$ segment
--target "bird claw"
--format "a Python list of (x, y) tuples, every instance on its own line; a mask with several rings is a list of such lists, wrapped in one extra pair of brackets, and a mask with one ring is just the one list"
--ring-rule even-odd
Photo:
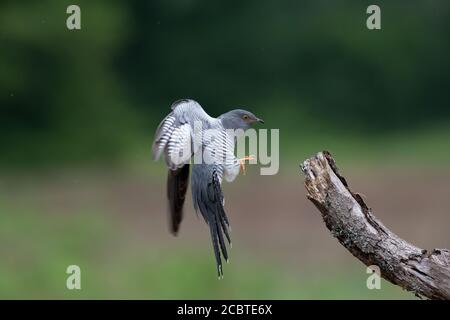
[(255, 160), (255, 157), (253, 155), (249, 155), (249, 156), (244, 157), (240, 159), (239, 158), (240, 166), (240, 167), (242, 171), (243, 175), (246, 175), (245, 161), (247, 160), (252, 161), (250, 160)]

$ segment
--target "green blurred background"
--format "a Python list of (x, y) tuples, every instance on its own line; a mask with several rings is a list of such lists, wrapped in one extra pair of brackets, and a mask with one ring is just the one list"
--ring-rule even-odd
[[(81, 31), (68, 31), (66, 8), (74, 1), (1, 1), (0, 8), (0, 298), (270, 298), (277, 299), (414, 298), (408, 293), (383, 281), (381, 290), (367, 290), (365, 267), (344, 250), (326, 230), (316, 209), (306, 201), (298, 164), (317, 151), (330, 149), (353, 188), (364, 194), (377, 215), (398, 234), (424, 248), (450, 247), (450, 206), (441, 200), (450, 196), (450, 95), (450, 4), (446, 1), (378, 1), (382, 14), (382, 31), (370, 31), (366, 27), (368, 1), (221, 1), (192, 0), (170, 1), (75, 1), (81, 8)], [(153, 163), (150, 154), (154, 130), (174, 100), (190, 97), (198, 101), (213, 117), (233, 108), (244, 107), (264, 119), (266, 128), (280, 128), (281, 171), (275, 176), (259, 176), (256, 165), (231, 185), (224, 185), (234, 241), (230, 264), (225, 266), (225, 280), (217, 281), (209, 235), (204, 222), (196, 218), (189, 199), (180, 235), (175, 239), (167, 233), (165, 210), (165, 168), (162, 162)], [(66, 269), (69, 264), (78, 264), (82, 271), (82, 291), (65, 289)]]

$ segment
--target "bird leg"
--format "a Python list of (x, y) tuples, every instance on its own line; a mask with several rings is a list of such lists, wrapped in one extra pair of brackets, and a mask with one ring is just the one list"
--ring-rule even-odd
[(240, 159), (239, 158), (240, 166), (241, 169), (243, 174), (244, 175), (246, 174), (245, 161), (247, 160), (251, 161), (249, 160), (253, 160), (256, 158), (252, 155), (250, 155), (245, 157), (244, 157)]

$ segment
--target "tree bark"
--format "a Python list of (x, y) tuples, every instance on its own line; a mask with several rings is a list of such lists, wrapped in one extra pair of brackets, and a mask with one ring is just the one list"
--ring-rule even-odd
[(434, 249), (430, 252), (415, 246), (400, 238), (385, 226), (372, 214), (372, 210), (366, 205), (360, 195), (351, 191), (346, 181), (339, 173), (331, 154), (327, 151), (323, 151), (304, 162), (301, 168), (305, 175), (305, 185), (308, 197), (320, 211), (327, 227), (343, 246), (367, 266), (375, 265), (380, 268), (381, 276), (392, 283), (414, 293), (419, 297), (425, 297), (431, 299), (450, 299), (450, 251), (446, 249)]

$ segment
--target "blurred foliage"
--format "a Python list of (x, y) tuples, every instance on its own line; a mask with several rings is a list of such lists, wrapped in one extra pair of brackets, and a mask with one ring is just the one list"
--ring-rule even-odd
[(107, 159), (111, 162), (133, 152), (137, 145), (148, 152), (155, 126), (168, 111), (172, 101), (185, 97), (195, 98), (214, 116), (231, 108), (246, 107), (264, 118), (268, 127), (283, 129), (282, 140), (294, 141), (312, 129), (343, 137), (355, 135), (369, 137), (402, 133), (406, 136), (418, 129), (448, 126), (450, 118), (448, 91), (450, 84), (450, 63), (449, 57), (450, 4), (446, 1), (377, 1), (382, 9), (382, 31), (370, 31), (365, 28), (367, 2), (357, 1), (276, 1), (262, 0), (214, 2), (203, 0), (163, 1), (77, 0), (82, 12), (82, 31), (68, 31), (65, 25), (68, 1), (36, 0), (26, 2), (3, 0), (0, 5), (0, 145), (2, 151), (0, 163), (5, 166), (90, 162)]
[[(364, 266), (356, 260), (350, 265), (319, 266), (309, 270), (295, 270), (287, 268), (284, 261), (263, 262), (249, 252), (235, 251), (234, 262), (228, 265), (224, 281), (217, 280), (213, 259), (207, 242), (203, 248), (194, 249), (188, 244), (180, 244), (179, 250), (142, 240), (115, 219), (111, 219), (111, 214), (97, 209), (79, 211), (53, 215), (32, 208), (25, 204), (10, 206), (7, 201), (0, 201), (0, 253), (3, 258), (0, 267), (0, 299), (7, 299), (215, 299), (414, 299), (413, 295), (383, 280), (380, 290), (368, 290), (366, 286), (367, 274)], [(73, 263), (81, 267), (81, 290), (67, 290), (64, 283), (68, 276), (64, 271)]]

